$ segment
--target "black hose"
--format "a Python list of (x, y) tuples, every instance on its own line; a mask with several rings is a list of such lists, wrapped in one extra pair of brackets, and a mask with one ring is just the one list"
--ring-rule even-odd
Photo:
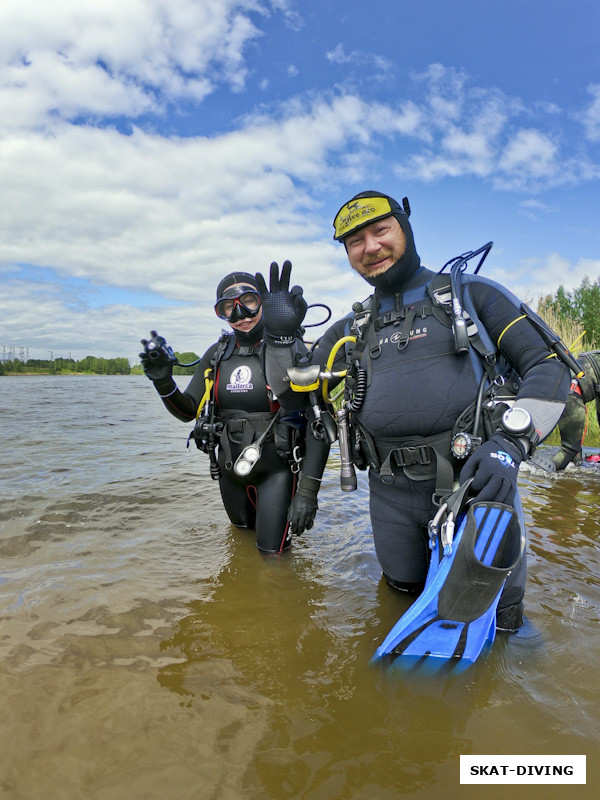
[(481, 379), (478, 390), (475, 409), (474, 420), (472, 428), (472, 432), (473, 436), (478, 436), (478, 431), (481, 415), (481, 411), (484, 389), (486, 383), (488, 379), (486, 374), (484, 374)]
[(177, 360), (175, 364), (182, 367), (189, 367), (197, 365), (203, 359), (199, 358), (198, 359), (192, 362), (188, 363), (183, 363)]
[(352, 399), (347, 404), (347, 409), (354, 413), (358, 412), (363, 406), (367, 390), (367, 374), (366, 370), (362, 368), (358, 368), (356, 379), (356, 383)]
[(318, 327), (328, 322), (332, 315), (332, 312), (330, 307), (323, 303), (314, 303), (307, 306), (307, 311), (312, 308), (319, 307), (326, 309), (327, 315), (324, 320), (316, 323), (304, 323), (303, 328)]

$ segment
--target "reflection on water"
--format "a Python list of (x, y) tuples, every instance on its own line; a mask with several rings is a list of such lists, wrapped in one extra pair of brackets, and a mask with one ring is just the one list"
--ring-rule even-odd
[[(409, 602), (382, 583), (368, 530), (368, 494), (363, 473), (356, 494), (341, 494), (333, 455), (326, 475), (317, 524), (282, 558), (262, 558), (251, 534), (230, 527), (202, 455), (185, 450), (187, 427), (168, 417), (144, 378), (22, 378), (0, 378), (3, 457), (0, 466), (0, 692), (2, 713), (0, 795), (10, 798), (207, 798), (239, 800), (262, 798), (458, 798), (470, 795), (457, 783), (460, 753), (588, 754), (588, 786), (576, 788), (578, 798), (596, 795), (600, 712), (597, 691), (600, 473), (581, 467), (556, 476), (524, 469), (520, 479), (529, 534), (528, 636), (498, 638), (490, 655), (463, 674), (450, 679), (421, 681), (387, 673), (369, 663), (375, 649)], [(512, 798), (547, 797), (544, 787), (512, 786)]]

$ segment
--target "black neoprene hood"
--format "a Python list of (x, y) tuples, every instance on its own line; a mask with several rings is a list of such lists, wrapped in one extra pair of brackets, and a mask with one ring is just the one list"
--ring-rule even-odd
[(225, 290), (229, 287), (237, 283), (246, 283), (258, 290), (258, 285), (254, 275), (244, 272), (232, 272), (223, 278), (218, 285), (216, 293), (217, 302), (221, 298)]
[(339, 210), (334, 221), (335, 234), (334, 238), (344, 243), (345, 237), (380, 219), (392, 216), (397, 220), (405, 236), (406, 246), (404, 254), (384, 274), (364, 279), (381, 292), (386, 293), (400, 291), (406, 281), (412, 277), (420, 266), (420, 260), (416, 251), (412, 228), (409, 221), (410, 208), (406, 197), (403, 202), (403, 207), (392, 197), (376, 191), (365, 191), (356, 195)]
[(341, 207), (337, 213), (333, 222), (334, 230), (334, 239), (342, 241), (349, 235), (374, 222), (392, 215), (398, 219), (402, 216), (407, 218), (410, 213), (407, 197), (404, 201), (404, 208), (395, 199), (383, 193), (372, 190), (368, 190), (357, 194)]

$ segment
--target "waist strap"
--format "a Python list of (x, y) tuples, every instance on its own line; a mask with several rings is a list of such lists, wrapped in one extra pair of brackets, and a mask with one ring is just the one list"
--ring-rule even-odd
[(233, 465), (233, 460), (231, 444), (236, 444), (242, 450), (261, 436), (267, 429), (273, 420), (275, 414), (271, 412), (246, 412), (238, 410), (223, 410), (218, 414), (224, 425), (223, 430), (219, 438), (219, 444), (223, 451), (225, 458), (225, 469), (231, 469)]
[(239, 446), (240, 451), (260, 439), (266, 432), (266, 437), (262, 441), (273, 441), (278, 454), (284, 461), (297, 462), (301, 460), (302, 455), (296, 446), (299, 436), (298, 432), (291, 426), (280, 419), (281, 409), (276, 412), (247, 412), (236, 410), (225, 410), (220, 412), (219, 417), (224, 424), (223, 430), (219, 439), (219, 444), (224, 453), (226, 470), (233, 468), (232, 443)]
[(218, 415), (221, 420), (233, 430), (237, 428), (242, 429), (246, 423), (250, 423), (257, 431), (262, 428), (261, 432), (265, 430), (277, 412), (247, 412), (239, 410), (219, 410)]
[(428, 480), (435, 477), (434, 501), (453, 492), (455, 472), (450, 456), (450, 442), (453, 431), (447, 431), (430, 437), (385, 438), (373, 443), (379, 463), (377, 470), (383, 482), (389, 484), (393, 482), (394, 471), (400, 469), (409, 479), (417, 481)]

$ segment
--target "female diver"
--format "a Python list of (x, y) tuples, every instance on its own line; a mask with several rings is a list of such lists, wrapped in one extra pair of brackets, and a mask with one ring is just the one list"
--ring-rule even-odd
[(310, 476), (322, 474), (330, 446), (315, 423), (310, 424), (304, 412), (283, 412), (270, 390), (263, 373), (262, 356), (264, 327), (261, 302), (255, 277), (245, 272), (233, 272), (224, 277), (218, 285), (215, 309), (217, 316), (228, 323), (231, 330), (226, 332), (204, 353), (188, 386), (182, 393), (171, 375), (177, 360), (164, 338), (152, 331), (150, 340), (141, 339), (144, 349), (140, 356), (145, 373), (153, 383), (168, 411), (183, 422), (197, 421), (192, 435), (198, 447), (210, 456), (212, 477), (218, 480), (224, 507), (233, 526), (255, 530), (257, 548), (265, 554), (279, 554), (291, 545), (291, 532), (298, 534), (312, 527), (318, 506), (316, 499), (321, 480)]

